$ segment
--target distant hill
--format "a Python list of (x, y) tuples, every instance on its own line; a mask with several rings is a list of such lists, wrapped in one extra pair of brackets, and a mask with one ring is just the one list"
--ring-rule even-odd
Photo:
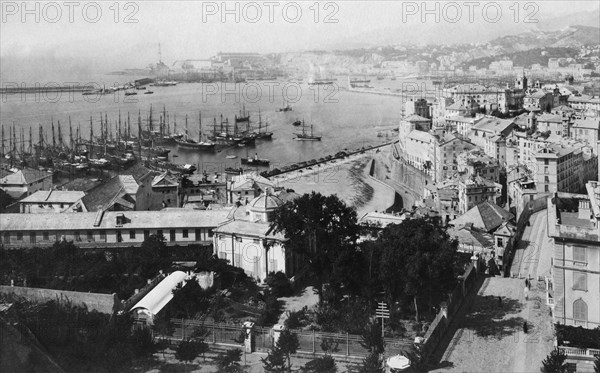
[(576, 25), (555, 31), (532, 30), (514, 35), (504, 36), (490, 41), (489, 44), (495, 47), (499, 47), (503, 53), (509, 53), (517, 51), (524, 51), (532, 49), (548, 47), (567, 47), (578, 48), (584, 45), (591, 45), (600, 44), (600, 28), (587, 26)]

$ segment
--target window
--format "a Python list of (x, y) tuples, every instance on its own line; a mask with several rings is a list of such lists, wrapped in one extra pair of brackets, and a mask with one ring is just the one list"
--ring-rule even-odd
[(183, 238), (188, 238), (188, 229), (183, 229), (182, 234)]
[(497, 246), (499, 247), (503, 247), (503, 238), (501, 237), (497, 237)]
[(45, 231), (47, 232), (43, 232), (43, 240), (45, 241), (49, 241), (49, 232)]
[(34, 232), (30, 232), (30, 243), (35, 243), (36, 241), (36, 233)]
[(135, 239), (136, 237), (136, 231), (134, 230), (130, 230), (129, 233), (130, 239)]
[(170, 237), (170, 241), (175, 241), (176, 239), (176, 231), (174, 230), (170, 230), (169, 233)]
[(6, 232), (4, 235), (4, 242), (6, 243), (10, 243), (10, 233)]
[(121, 231), (117, 231), (117, 242), (122, 242), (123, 240)]
[(195, 239), (196, 241), (200, 241), (201, 237), (201, 230), (199, 229), (195, 229)]
[(105, 231), (101, 231), (99, 232), (100, 240), (102, 241), (106, 241), (106, 233)]
[(149, 238), (150, 234), (150, 231), (148, 230), (144, 230), (144, 238), (145, 240)]
[(580, 246), (573, 246), (572, 251), (573, 249), (573, 260), (575, 265), (579, 264), (580, 265), (585, 265), (587, 264), (586, 257), (586, 247)]
[(581, 299), (577, 299), (573, 304), (573, 318), (577, 320), (586, 321), (587, 321), (587, 304)]
[(208, 237), (213, 237), (213, 231), (214, 230), (210, 229), (208, 231)]
[(587, 291), (587, 273), (583, 272), (573, 272), (573, 290), (578, 290)]
[(17, 241), (22, 241), (23, 239), (23, 233), (21, 232), (17, 232), (16, 237)]
[(88, 241), (92, 241), (94, 240), (94, 236), (92, 231), (87, 231), (87, 239)]
[(75, 241), (81, 241), (80, 231), (79, 233), (79, 231), (75, 231), (74, 234)]
[(156, 235), (159, 236), (159, 237), (163, 235), (163, 231), (161, 230), (157, 230)]

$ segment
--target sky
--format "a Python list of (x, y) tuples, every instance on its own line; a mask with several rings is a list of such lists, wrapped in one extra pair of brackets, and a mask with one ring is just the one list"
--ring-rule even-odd
[[(347, 0), (332, 2), (298, 1), (294, 2), (248, 1), (167, 1), (26, 2), (24, 10), (21, 1), (1, 1), (0, 46), (0, 77), (2, 81), (40, 75), (99, 72), (131, 68), (142, 68), (158, 60), (158, 44), (161, 44), (162, 60), (169, 65), (180, 59), (206, 59), (220, 51), (269, 53), (352, 46), (354, 42), (384, 43), (392, 41), (422, 42), (475, 42), (536, 27), (531, 21), (542, 22), (559, 16), (598, 8), (599, 1), (521, 1), (474, 2), (472, 6), (465, 5), (465, 1), (448, 2), (424, 1), (361, 1)], [(423, 13), (424, 7), (434, 12)]]

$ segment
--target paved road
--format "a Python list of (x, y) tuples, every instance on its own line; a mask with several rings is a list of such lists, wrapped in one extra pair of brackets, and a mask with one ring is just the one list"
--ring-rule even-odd
[(547, 235), (547, 218), (546, 209), (534, 214), (530, 217), (530, 221), (531, 225), (526, 227), (521, 240), (517, 247), (511, 269), (512, 276), (520, 278), (525, 278), (529, 275), (529, 278), (536, 279), (541, 276), (549, 275), (551, 253), (552, 247), (551, 240)]
[[(552, 348), (552, 329), (547, 307), (542, 301), (543, 289), (532, 289), (526, 301), (524, 295), (524, 279), (492, 277), (485, 278), (477, 294), (470, 295), (469, 304), (463, 316), (456, 319), (450, 326), (451, 339), (441, 359), (441, 364), (432, 372), (500, 372), (539, 373), (542, 360)], [(525, 334), (522, 327), (526, 320), (531, 329)], [(502, 301), (500, 305), (499, 296)]]

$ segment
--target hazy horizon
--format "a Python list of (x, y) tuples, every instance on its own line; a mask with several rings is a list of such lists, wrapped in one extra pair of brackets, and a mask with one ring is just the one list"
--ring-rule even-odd
[[(143, 68), (158, 61), (158, 43), (162, 49), (162, 60), (170, 66), (178, 59), (206, 59), (220, 51), (274, 53), (343, 47), (357, 43), (386, 45), (398, 41), (408, 43), (417, 42), (462, 43), (479, 42), (540, 27), (548, 20), (581, 12), (597, 12), (597, 1), (560, 2), (556, 1), (535, 2), (537, 8), (524, 9), (526, 3), (522, 3), (517, 23), (511, 3), (482, 2), (474, 11), (474, 23), (468, 20), (467, 8), (455, 24), (443, 18), (437, 24), (432, 14), (422, 23), (419, 8), (415, 15), (402, 13), (420, 6), (421, 2), (412, 3), (413, 8), (400, 2), (382, 1), (339, 1), (334, 4), (320, 1), (317, 23), (313, 2), (280, 2), (273, 14), (273, 23), (270, 22), (266, 3), (256, 2), (263, 13), (256, 23), (251, 23), (249, 18), (255, 18), (257, 8), (245, 2), (225, 2), (230, 10), (239, 5), (241, 19), (236, 23), (231, 13), (222, 23), (220, 8), (215, 15), (207, 14), (203, 21), (203, 9), (209, 11), (222, 6), (223, 2), (175, 1), (149, 1), (145, 2), (120, 2), (118, 17), (110, 3), (98, 2), (102, 13), (97, 23), (87, 22), (82, 15), (83, 2), (73, 13), (73, 23), (69, 19), (68, 8), (58, 3), (62, 12), (61, 17), (46, 3), (39, 3), (41, 17), (39, 23), (35, 22), (34, 15), (27, 15), (26, 22), (22, 23), (20, 2), (3, 2), (0, 29), (0, 77), (2, 81), (15, 81), (37, 79), (76, 78), (128, 68)], [(500, 4), (504, 12), (497, 22), (485, 21), (481, 9), (489, 3)], [(284, 19), (281, 9), (287, 5), (289, 17), (294, 18), (296, 3), (303, 12), (296, 24)], [(125, 23), (124, 18), (132, 11), (138, 23)], [(540, 23), (525, 23), (525, 16), (535, 11), (532, 18)], [(439, 2), (441, 15), (448, 2)], [(95, 8), (90, 6), (87, 13), (94, 17)], [(332, 15), (329, 20), (338, 23), (325, 23), (326, 15)], [(247, 18), (243, 17), (244, 6), (248, 7)], [(16, 13), (10, 4), (18, 5)], [(449, 7), (450, 16), (457, 14)], [(53, 24), (50, 18), (58, 18)]]

